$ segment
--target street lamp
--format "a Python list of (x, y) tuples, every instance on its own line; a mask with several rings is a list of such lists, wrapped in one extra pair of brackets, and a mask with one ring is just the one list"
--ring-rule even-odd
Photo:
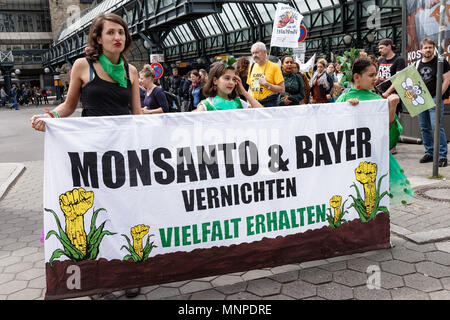
[(350, 46), (353, 40), (353, 37), (351, 35), (347, 34), (343, 37), (344, 44), (347, 46)]
[(371, 32), (369, 32), (366, 36), (366, 38), (369, 43), (373, 43), (375, 40), (375, 35)]
[(19, 69), (15, 69), (15, 73), (16, 75), (20, 75), (21, 74), (21, 70)]

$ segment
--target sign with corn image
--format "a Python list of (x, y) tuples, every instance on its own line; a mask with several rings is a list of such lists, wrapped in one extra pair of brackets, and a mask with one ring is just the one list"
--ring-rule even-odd
[(123, 234), (122, 235), (126, 240), (128, 244), (128, 247), (124, 245), (121, 249), (125, 248), (130, 253), (123, 258), (124, 261), (131, 260), (135, 262), (139, 262), (147, 260), (152, 249), (156, 247), (153, 242), (149, 243), (150, 239), (154, 234), (148, 235), (145, 247), (143, 249), (142, 241), (145, 236), (149, 231), (149, 226), (142, 224), (135, 226), (131, 228), (130, 232), (132, 236), (133, 240), (133, 245), (127, 235)]
[(349, 196), (353, 199), (353, 202), (349, 208), (354, 208), (358, 214), (362, 222), (366, 222), (374, 219), (379, 212), (389, 213), (388, 208), (379, 204), (382, 198), (389, 194), (389, 192), (385, 191), (380, 194), (380, 186), (382, 181), (388, 174), (381, 176), (376, 185), (377, 167), (376, 163), (366, 162), (361, 162), (355, 171), (356, 180), (362, 184), (364, 189), (364, 199), (356, 184), (354, 182), (352, 185), (356, 192), (356, 198), (352, 195)]
[(56, 221), (58, 228), (58, 232), (51, 230), (46, 234), (46, 240), (53, 235), (57, 238), (64, 248), (55, 250), (49, 260), (50, 266), (54, 259), (58, 258), (64, 255), (75, 262), (85, 260), (94, 260), (98, 257), (100, 243), (105, 235), (111, 235), (115, 234), (107, 230), (103, 230), (106, 221), (102, 223), (98, 228), (96, 225), (96, 220), (99, 212), (106, 209), (101, 208), (94, 211), (91, 220), (89, 234), (86, 235), (84, 224), (84, 214), (93, 206), (94, 196), (94, 192), (87, 192), (82, 188), (77, 188), (60, 195), (59, 199), (60, 207), (64, 214), (65, 218), (65, 229), (62, 228), (61, 223), (55, 211), (45, 208), (45, 211), (52, 213)]
[[(327, 216), (327, 220), (330, 226), (330, 228), (336, 228), (340, 226), (342, 223), (348, 222), (344, 219), (343, 220), (344, 215), (349, 212), (345, 209), (345, 203), (348, 201), (346, 200), (341, 206), (342, 198), (340, 195), (336, 195), (331, 198), (329, 202), (331, 207), (330, 209), (329, 207), (328, 209), (329, 213)], [(331, 208), (332, 208), (333, 209), (333, 213), (331, 212)]]
[[(172, 115), (162, 114), (154, 117), (124, 116), (119, 117), (46, 119), (44, 176), (44, 222), (47, 299), (69, 298), (120, 290), (321, 259), (390, 247), (388, 180), (386, 176), (389, 169), (389, 149), (388, 105), (385, 100), (361, 101), (357, 107), (342, 103), (296, 107), (251, 109)], [(80, 277), (80, 288), (66, 285), (77, 273)], [(170, 135), (161, 135), (170, 127)]]
[[(364, 199), (362, 196), (357, 186), (354, 182), (351, 187), (355, 189), (357, 196), (349, 195), (353, 201), (346, 209), (345, 205), (348, 199), (342, 203), (342, 198), (340, 195), (336, 195), (331, 198), (329, 202), (331, 206), (328, 210), (327, 220), (331, 228), (337, 228), (343, 223), (347, 222), (343, 217), (348, 211), (347, 209), (354, 208), (358, 214), (362, 222), (367, 222), (375, 218), (378, 213), (381, 212), (389, 213), (388, 207), (380, 205), (380, 202), (383, 197), (389, 194), (387, 190), (380, 194), (381, 181), (387, 176), (387, 173), (379, 178), (377, 186), (376, 187), (377, 166), (375, 163), (365, 162), (361, 162), (355, 171), (356, 180), (362, 184), (364, 189)], [(333, 214), (330, 209), (333, 208)]]

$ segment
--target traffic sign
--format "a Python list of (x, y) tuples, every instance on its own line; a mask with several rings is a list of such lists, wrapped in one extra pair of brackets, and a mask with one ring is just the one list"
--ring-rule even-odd
[(301, 25), (300, 28), (300, 36), (298, 40), (298, 42), (301, 42), (305, 40), (307, 35), (307, 30), (305, 26)]
[(162, 65), (159, 63), (152, 63), (151, 66), (155, 72), (155, 77), (156, 79), (160, 78), (163, 74), (164, 71)]

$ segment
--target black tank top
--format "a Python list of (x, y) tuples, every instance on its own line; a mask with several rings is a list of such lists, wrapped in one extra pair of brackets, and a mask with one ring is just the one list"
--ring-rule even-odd
[[(123, 88), (117, 83), (110, 82), (102, 79), (97, 74), (93, 65), (93, 60), (86, 58), (90, 67), (90, 81), (81, 88), (81, 103), (83, 108), (81, 117), (94, 116), (130, 115), (130, 109), (132, 92), (129, 74), (128, 64), (126, 62), (125, 66), (127, 78), (127, 88)], [(96, 76), (92, 79), (93, 73)]]

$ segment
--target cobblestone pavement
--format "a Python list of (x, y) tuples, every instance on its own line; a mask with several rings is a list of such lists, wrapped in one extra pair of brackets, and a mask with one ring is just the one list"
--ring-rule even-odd
[[(416, 244), (405, 236), (393, 233), (391, 238), (392, 248), (315, 261), (191, 280), (145, 287), (141, 289), (141, 294), (134, 299), (238, 300), (257, 299), (364, 299), (374, 300), (407, 299), (450, 299), (450, 241)], [(26, 170), (0, 202), (0, 299), (43, 299), (45, 292), (44, 248), (39, 239), (42, 226), (42, 199), (43, 161), (32, 161), (24, 163)], [(397, 223), (410, 233), (427, 230), (440, 223), (439, 228), (443, 226), (450, 212), (448, 203), (434, 201), (420, 198), (407, 207), (393, 209), (391, 215), (392, 223)], [(102, 296), (83, 297), (79, 299), (127, 299), (122, 290)], [(422, 230), (407, 223), (410, 219), (425, 220)], [(448, 182), (444, 181), (436, 184), (449, 186)], [(439, 222), (429, 221), (434, 216), (435, 220)], [(422, 219), (423, 215), (428, 215), (427, 219)]]

